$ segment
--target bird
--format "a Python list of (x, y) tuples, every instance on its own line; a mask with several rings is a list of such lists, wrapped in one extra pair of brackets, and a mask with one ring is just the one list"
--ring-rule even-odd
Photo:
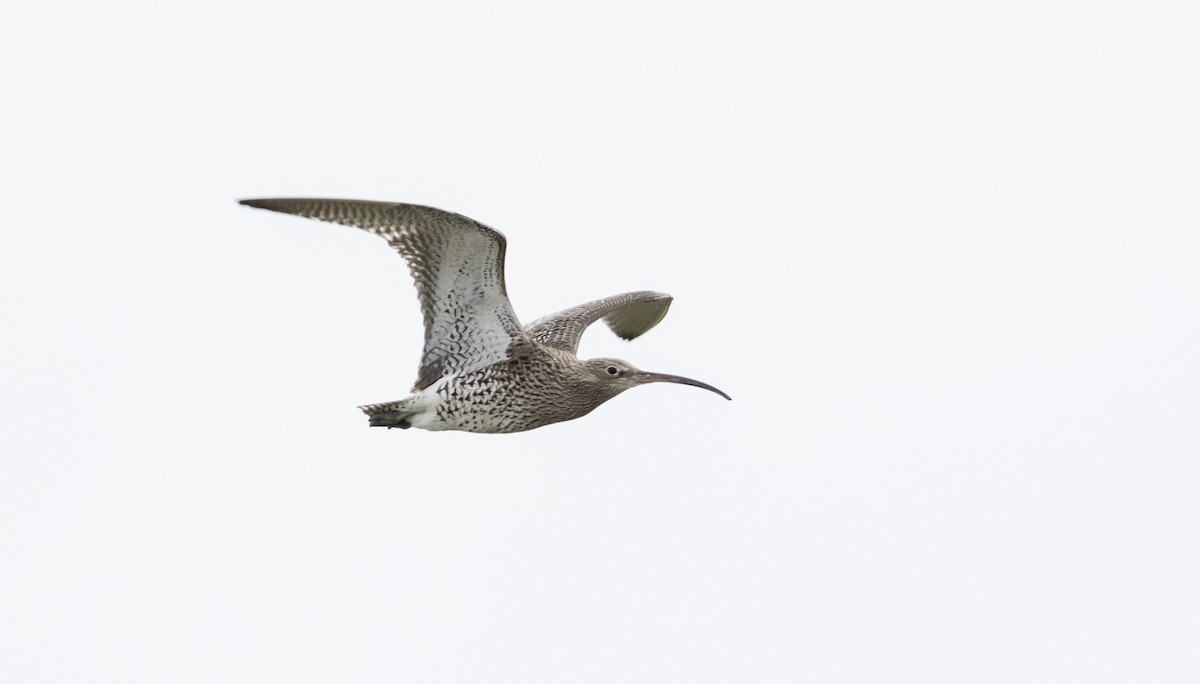
[(630, 388), (651, 383), (674, 383), (703, 388), (731, 400), (728, 394), (708, 384), (685, 377), (639, 370), (627, 361), (613, 358), (579, 359), (576, 352), (583, 332), (601, 318), (618, 337), (632, 341), (662, 321), (673, 297), (653, 291), (628, 292), (581, 304), (522, 325), (513, 311), (505, 286), (506, 239), (502, 233), (463, 215), (422, 205), (361, 200), (299, 198), (239, 199), (242, 205), (360, 228), (381, 237), (406, 260), (415, 284), (424, 322), (424, 343), (417, 379), (408, 398), (360, 406), (371, 426), (406, 429), (412, 427), (433, 431), (454, 430), (481, 433), (514, 433), (579, 418)]

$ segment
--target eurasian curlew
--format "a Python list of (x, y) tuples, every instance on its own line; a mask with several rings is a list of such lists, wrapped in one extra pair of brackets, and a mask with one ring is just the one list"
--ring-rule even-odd
[(361, 228), (382, 237), (406, 259), (415, 282), (424, 318), (425, 340), (418, 377), (410, 396), (399, 401), (361, 406), (373, 426), (496, 433), (518, 432), (580, 417), (633, 386), (656, 382), (680, 383), (707, 389), (729, 399), (728, 395), (706, 383), (678, 376), (642, 371), (622, 360), (605, 358), (581, 360), (575, 354), (584, 329), (602, 317), (615, 334), (630, 341), (654, 327), (665, 315), (672, 300), (667, 294), (645, 291), (617, 295), (569, 308), (522, 326), (514, 314), (506, 292), (504, 276), (505, 238), (501, 233), (464, 216), (424, 206), (382, 202), (323, 199), (249, 199), (240, 204)]

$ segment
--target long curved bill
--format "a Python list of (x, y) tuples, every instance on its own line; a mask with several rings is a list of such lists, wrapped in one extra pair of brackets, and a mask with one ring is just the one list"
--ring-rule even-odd
[(702, 388), (716, 393), (728, 400), (732, 398), (715, 387), (699, 381), (679, 376), (673, 375), (642, 371), (638, 371), (634, 377), (641, 383), (666, 382), (689, 385)]

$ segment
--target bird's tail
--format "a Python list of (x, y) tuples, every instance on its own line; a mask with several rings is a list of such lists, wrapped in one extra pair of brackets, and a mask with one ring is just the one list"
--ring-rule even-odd
[(409, 419), (415, 412), (410, 405), (412, 400), (406, 399), (397, 401), (360, 406), (361, 410), (368, 415), (370, 426), (406, 429), (412, 426)]

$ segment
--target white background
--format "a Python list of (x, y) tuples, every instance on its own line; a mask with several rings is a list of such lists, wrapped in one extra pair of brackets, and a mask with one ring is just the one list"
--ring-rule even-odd
[[(861, 3), (98, 3), (6, 1), (0, 10), (3, 104), (0, 385), (0, 680), (10, 682), (1196, 682), (1200, 677), (1199, 361), (1200, 7), (1195, 2)], [(422, 334), (416, 298), (401, 259), (362, 231), (238, 207), (238, 197), (329, 196), (425, 203), (470, 215), (507, 233), (509, 291), (523, 320), (618, 291), (657, 289), (676, 296), (671, 314), (647, 336), (627, 344), (597, 325), (580, 351), (712, 382), (735, 399), (670, 384), (634, 389), (580, 420), (509, 436), (371, 430), (355, 405), (403, 398), (415, 375)]]

